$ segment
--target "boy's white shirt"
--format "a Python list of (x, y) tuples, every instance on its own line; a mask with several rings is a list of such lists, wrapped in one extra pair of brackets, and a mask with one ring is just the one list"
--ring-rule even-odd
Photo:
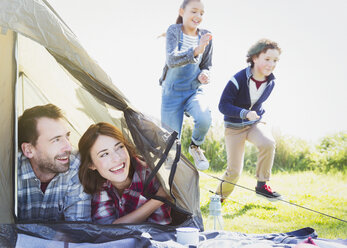
[(249, 88), (250, 98), (251, 102), (251, 106), (253, 106), (263, 93), (267, 85), (267, 83), (263, 83), (259, 88), (260, 89), (257, 89), (256, 84), (252, 79), (250, 79)]

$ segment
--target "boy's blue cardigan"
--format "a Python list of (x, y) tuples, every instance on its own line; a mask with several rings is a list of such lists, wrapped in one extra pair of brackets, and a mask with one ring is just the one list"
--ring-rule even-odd
[[(222, 114), (224, 114), (224, 122), (231, 124), (235, 124), (240, 127), (251, 125), (261, 120), (262, 116), (266, 111), (262, 108), (262, 103), (268, 98), (272, 91), (275, 85), (275, 76), (271, 73), (267, 78), (267, 85), (263, 93), (255, 104), (251, 107), (251, 103), (249, 89), (249, 85), (250, 79), (252, 75), (251, 71), (251, 67), (247, 67), (236, 74), (230, 79), (225, 88), (221, 96), (219, 104), (219, 109)], [(245, 117), (249, 111), (256, 111), (260, 118), (256, 121), (250, 121)]]

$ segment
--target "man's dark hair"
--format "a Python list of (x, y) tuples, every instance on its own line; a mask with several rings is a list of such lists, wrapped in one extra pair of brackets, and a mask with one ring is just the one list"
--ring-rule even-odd
[(57, 119), (64, 118), (64, 116), (61, 109), (56, 106), (52, 104), (48, 104), (46, 105), (42, 105), (33, 107), (25, 110), (23, 114), (19, 117), (18, 122), (18, 143), (20, 150), (23, 143), (30, 143), (35, 146), (38, 138), (37, 125), (37, 120), (40, 118), (45, 117), (53, 119)]

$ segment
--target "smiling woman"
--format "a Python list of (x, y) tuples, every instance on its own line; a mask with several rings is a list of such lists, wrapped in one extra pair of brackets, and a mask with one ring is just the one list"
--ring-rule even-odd
[[(171, 224), (170, 207), (158, 200), (148, 198), (144, 191), (144, 185), (151, 171), (144, 161), (136, 154), (135, 149), (125, 138), (119, 129), (109, 123), (99, 122), (101, 123), (91, 125), (81, 138), (79, 142), (79, 149), (81, 156), (81, 163), (79, 171), (79, 177), (86, 193), (92, 194), (92, 218), (93, 222), (102, 224), (139, 223), (146, 221), (162, 224)], [(155, 177), (149, 184), (146, 193), (165, 198), (166, 194)]]

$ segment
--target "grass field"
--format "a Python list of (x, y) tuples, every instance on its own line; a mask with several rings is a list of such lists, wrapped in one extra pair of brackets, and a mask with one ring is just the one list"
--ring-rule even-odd
[[(222, 205), (222, 211), (224, 222), (224, 230), (235, 232), (248, 233), (280, 233), (292, 231), (306, 227), (310, 227), (316, 230), (319, 238), (337, 239), (338, 238), (347, 239), (347, 179), (346, 174), (341, 173), (328, 175), (324, 174), (316, 174), (311, 172), (290, 173), (292, 174), (278, 173), (273, 175), (271, 180), (268, 184), (276, 191), (280, 193), (284, 196), (284, 200), (343, 220), (342, 221), (301, 208), (282, 201), (270, 202), (263, 198), (257, 197), (254, 191), (247, 190), (236, 186), (234, 191)], [(208, 190), (215, 190), (218, 184), (217, 180), (200, 173), (200, 203), (204, 221), (206, 221), (209, 210), (209, 198), (212, 194)], [(248, 175), (244, 172), (238, 183), (238, 184), (253, 190), (256, 183), (256, 180), (253, 175)], [(205, 172), (208, 174), (221, 177), (222, 173), (217, 173)]]

